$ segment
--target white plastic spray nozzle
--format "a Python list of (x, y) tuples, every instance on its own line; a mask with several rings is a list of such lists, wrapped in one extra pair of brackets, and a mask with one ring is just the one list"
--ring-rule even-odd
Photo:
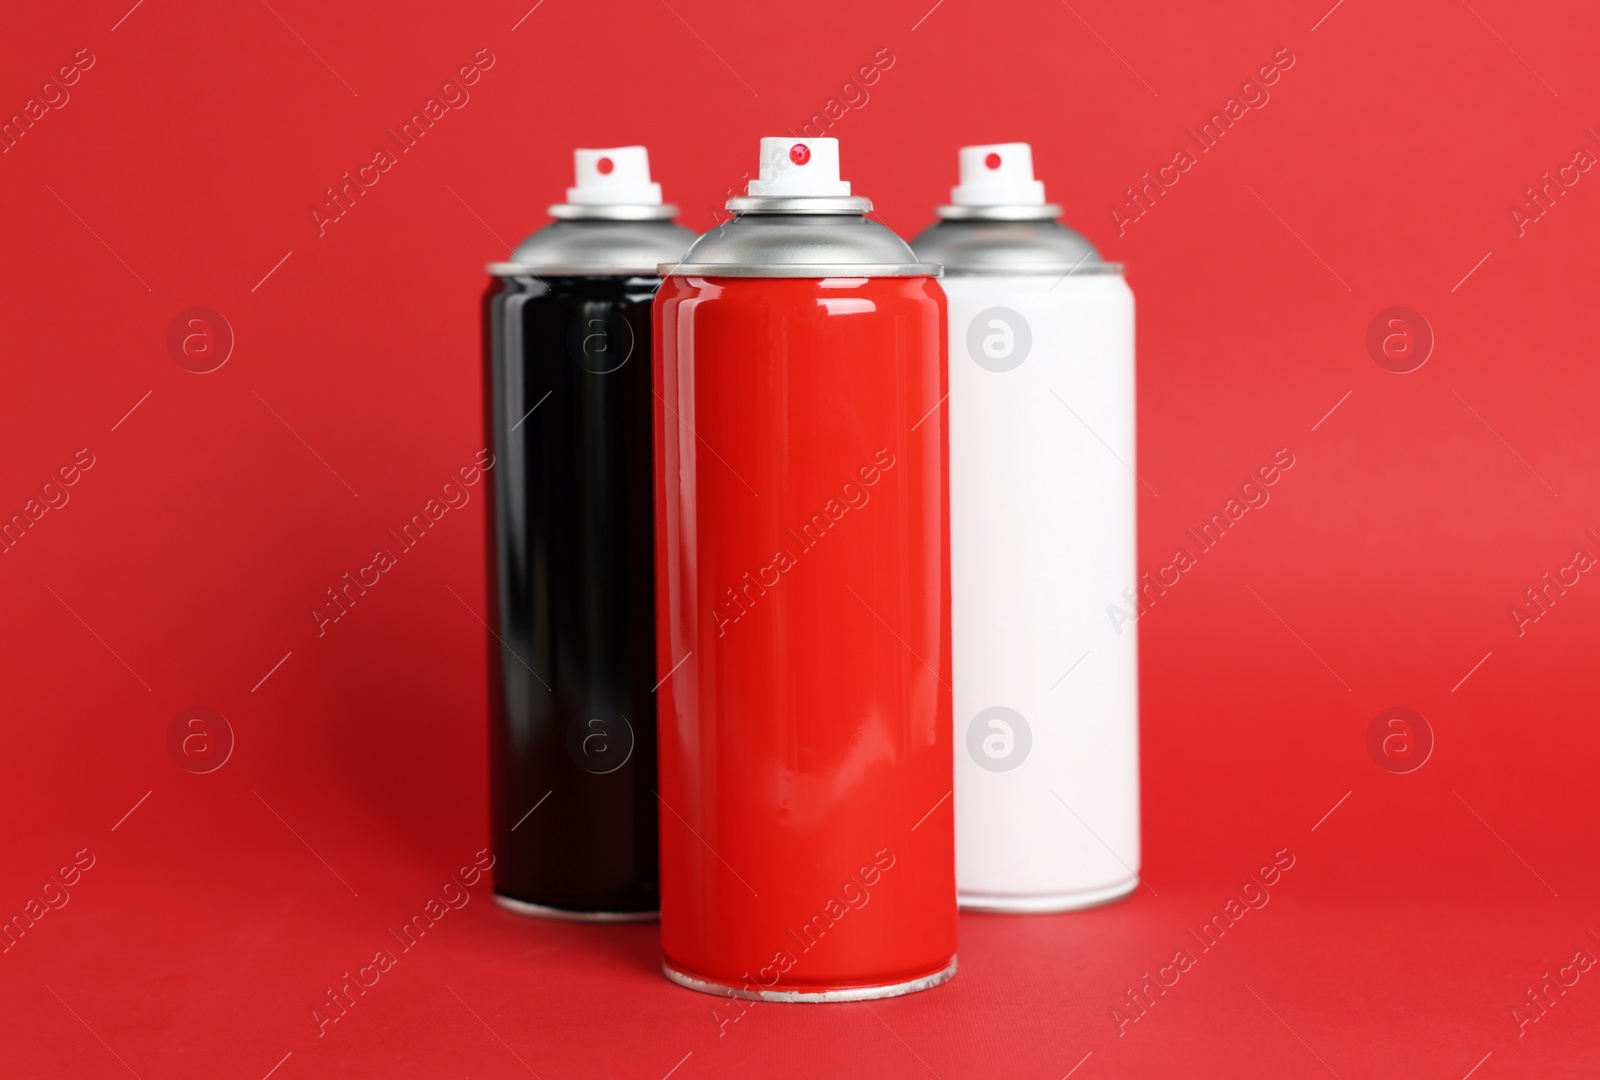
[(747, 191), (750, 196), (810, 196), (833, 197), (850, 195), (850, 184), (840, 179), (838, 140), (833, 138), (766, 137), (761, 139), (760, 177), (749, 182)]
[(604, 149), (577, 149), (574, 154), (576, 186), (567, 190), (567, 203), (581, 205), (662, 205), (661, 185), (651, 182), (647, 151), (642, 145)]
[(960, 183), (952, 189), (952, 202), (958, 206), (1041, 205), (1045, 203), (1044, 183), (1034, 178), (1031, 148), (1029, 143), (1016, 143), (967, 146), (959, 149), (959, 169)]

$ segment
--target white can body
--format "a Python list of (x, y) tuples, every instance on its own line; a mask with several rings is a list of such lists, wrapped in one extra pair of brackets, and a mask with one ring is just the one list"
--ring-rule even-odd
[(1134, 301), (1120, 272), (1061, 276), (947, 276), (942, 283), (949, 299), (949, 426), (957, 881), (962, 907), (1010, 911), (1066, 910), (1112, 900), (1134, 889), (1140, 864), (1137, 639), (1135, 623), (1107, 615), (1136, 581)]

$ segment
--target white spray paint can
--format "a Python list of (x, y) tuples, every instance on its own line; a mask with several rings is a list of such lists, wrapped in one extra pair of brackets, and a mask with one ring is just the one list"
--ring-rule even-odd
[(912, 247), (924, 261), (944, 264), (949, 317), (949, 427), (957, 884), (963, 908), (1012, 912), (1064, 911), (1114, 900), (1136, 888), (1140, 863), (1137, 640), (1135, 623), (1108, 620), (1106, 605), (1136, 583), (1134, 300), (1118, 264), (1105, 263), (1083, 237), (1056, 221), (1061, 208), (1047, 203), (1026, 142), (961, 148), (959, 187)]

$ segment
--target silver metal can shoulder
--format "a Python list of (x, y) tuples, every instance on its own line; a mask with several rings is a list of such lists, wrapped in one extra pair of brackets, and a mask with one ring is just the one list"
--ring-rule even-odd
[(859, 196), (749, 196), (730, 199), (726, 206), (736, 217), (703, 234), (678, 261), (663, 261), (659, 274), (740, 277), (814, 278), (823, 277), (893, 277), (940, 276), (941, 267), (918, 258), (907, 243), (885, 226), (864, 216), (873, 208), (870, 200)]
[(681, 258), (694, 239), (694, 233), (670, 220), (677, 212), (677, 206), (582, 206), (559, 204), (549, 208), (556, 220), (533, 233), (516, 248), (509, 261), (488, 263), (489, 274), (502, 277), (526, 275), (571, 276), (656, 276), (658, 265)]
[(911, 246), (919, 258), (941, 263), (949, 275), (1121, 274), (1123, 264), (1105, 262), (1088, 239), (1054, 219), (1062, 212), (1059, 206), (1049, 204), (1040, 206), (939, 207), (940, 220), (917, 236)]

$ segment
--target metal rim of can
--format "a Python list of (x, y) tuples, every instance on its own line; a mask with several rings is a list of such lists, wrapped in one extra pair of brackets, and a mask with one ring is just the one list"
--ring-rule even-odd
[(597, 923), (626, 923), (653, 922), (659, 920), (659, 910), (632, 912), (588, 912), (568, 910), (517, 899), (496, 891), (492, 895), (497, 906), (512, 913), (561, 921)]
[(1021, 277), (1058, 275), (1062, 278), (1115, 275), (1122, 276), (1124, 272), (1124, 263), (1086, 263), (1075, 266), (1064, 264), (1048, 264), (995, 267), (969, 267), (946, 264), (943, 268), (945, 277)]
[(677, 216), (680, 208), (673, 204), (607, 204), (599, 205), (560, 203), (548, 206), (547, 211), (550, 216), (559, 220), (593, 220), (638, 221), (671, 220)]
[(486, 271), (493, 277), (527, 277), (539, 279), (550, 277), (640, 278), (655, 281), (659, 280), (658, 267), (640, 265), (603, 267), (554, 264), (527, 264), (512, 262), (491, 262), (486, 264)]
[(513, 249), (508, 258), (486, 263), (486, 271), (495, 278), (545, 276), (655, 279), (655, 266), (666, 256), (685, 252), (695, 235), (672, 220), (679, 210), (675, 205), (618, 204), (612, 205), (555, 204), (547, 208), (554, 219), (537, 229)]
[(1073, 892), (1033, 896), (1006, 895), (962, 892), (957, 895), (960, 910), (1004, 914), (1045, 914), (1088, 909), (1112, 903), (1129, 895), (1138, 888), (1139, 878), (1135, 876), (1109, 886)]
[[(880, 222), (867, 220), (873, 202), (864, 196), (744, 196), (728, 199), (725, 207), (735, 215), (732, 220), (702, 235), (679, 261), (661, 263), (657, 271), (664, 277), (791, 279), (941, 277), (943, 266), (918, 260), (908, 244)], [(820, 241), (799, 244), (783, 258), (772, 258), (775, 245), (744, 246), (752, 234), (761, 237), (777, 218), (821, 219), (808, 235), (811, 240), (828, 236), (835, 221), (851, 235), (842, 243)], [(724, 259), (706, 258), (707, 250), (722, 250)], [(864, 230), (851, 223), (866, 225)]]
[[(1067, 277), (1124, 276), (1124, 263), (1104, 261), (1087, 241), (1082, 240), (1087, 250), (1085, 257), (1069, 261), (1063, 253), (1051, 250), (1051, 245), (1039, 245), (1034, 254), (1042, 256), (1043, 261), (1010, 263), (991, 261), (967, 261), (968, 252), (959, 249), (933, 253), (940, 256), (946, 277), (1018, 277), (1055, 276), (1062, 280)], [(1061, 209), (1057, 204), (1029, 205), (1012, 204), (981, 207), (943, 206), (936, 209), (937, 222), (922, 232), (913, 243), (914, 251), (932, 234), (939, 232), (942, 226), (1035, 225), (1071, 232), (1059, 220)]]
[(975, 206), (947, 205), (937, 207), (935, 213), (941, 220), (1004, 221), (1021, 221), (1054, 220), (1062, 215), (1062, 207), (1057, 204), (1009, 204), (1005, 205)]
[(558, 216), (526, 237), (506, 258), (485, 264), (488, 274), (497, 277), (564, 277), (657, 279), (656, 266), (663, 258), (674, 255), (681, 257), (695, 238), (693, 233), (672, 221), (676, 206), (656, 206), (566, 207), (574, 212), (565, 215), (563, 204), (549, 208)]
[(725, 208), (736, 214), (842, 214), (847, 215), (866, 214), (873, 210), (873, 202), (865, 196), (736, 196), (726, 201)]
[(834, 264), (759, 264), (741, 263), (711, 264), (661, 263), (655, 272), (659, 277), (686, 276), (701, 278), (782, 278), (786, 279), (943, 277), (945, 268), (940, 264), (921, 263), (887, 264), (838, 263)]
[(828, 991), (755, 991), (686, 974), (673, 968), (669, 962), (663, 962), (662, 969), (667, 978), (678, 985), (703, 993), (746, 1000), (792, 1003), (831, 1003), (861, 1001), (901, 996), (932, 988), (947, 982), (958, 972), (958, 959), (953, 956), (946, 967), (930, 975), (908, 981), (880, 986), (857, 987)]

